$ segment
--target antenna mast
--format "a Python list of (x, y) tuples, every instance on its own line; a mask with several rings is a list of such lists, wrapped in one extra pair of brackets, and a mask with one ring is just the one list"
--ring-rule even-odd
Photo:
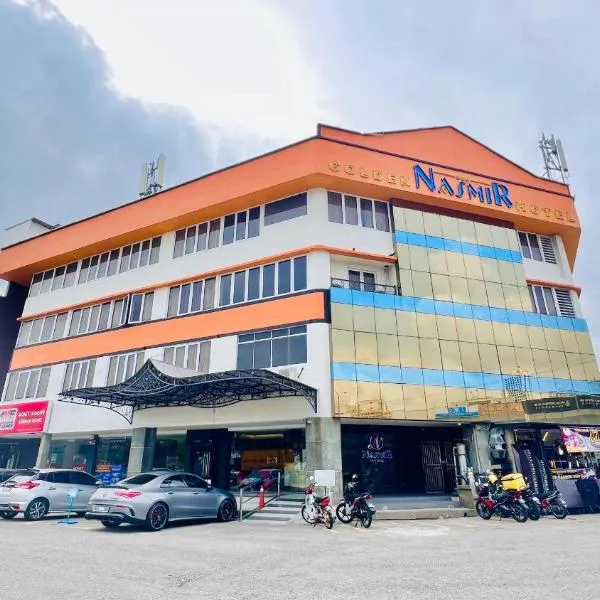
[(568, 168), (561, 140), (556, 138), (552, 135), (548, 138), (542, 133), (539, 145), (545, 165), (544, 176), (551, 180), (567, 183), (569, 174)]
[(139, 197), (146, 197), (157, 193), (163, 189), (166, 166), (166, 156), (161, 153), (156, 162), (144, 163), (141, 170), (139, 186)]

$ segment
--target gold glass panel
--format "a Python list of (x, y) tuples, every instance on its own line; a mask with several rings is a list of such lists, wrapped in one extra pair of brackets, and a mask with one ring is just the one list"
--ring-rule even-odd
[(375, 310), (373, 307), (357, 306), (353, 306), (353, 323), (355, 331), (371, 332), (375, 332)]
[(556, 329), (542, 328), (546, 339), (548, 349), (562, 351), (563, 349), (562, 341), (560, 331)]
[(506, 308), (506, 305), (501, 284), (493, 282), (488, 281), (485, 282), (486, 292), (488, 300), (489, 306), (499, 308)]
[(433, 213), (423, 213), (424, 228), (426, 235), (441, 237), (443, 236), (440, 215)]
[(399, 231), (406, 231), (406, 226), (405, 211), (406, 209), (399, 207), (393, 206), (393, 213), (395, 229)]
[(502, 284), (502, 288), (505, 301), (506, 305), (506, 308), (521, 311), (522, 309), (520, 290), (517, 286), (512, 285)]
[(425, 410), (426, 404), (424, 386), (420, 385), (409, 385), (407, 384), (403, 386), (404, 405), (406, 411), (414, 411)]
[(382, 403), (381, 398), (380, 383), (366, 382), (357, 381), (358, 388), (357, 415), (360, 418), (387, 418), (386, 411)]
[(474, 222), (469, 220), (463, 219), (459, 219), (458, 222), (460, 237), (461, 241), (469, 242), (477, 245), (477, 239), (475, 231), (475, 226)]
[(487, 344), (480, 344), (478, 346), (479, 354), (481, 362), (482, 372), (493, 373), (500, 373), (500, 365), (498, 357), (497, 347), (495, 345)]
[(400, 366), (400, 359), (398, 341), (398, 336), (394, 333), (394, 335), (377, 334), (377, 343), (379, 364), (393, 366)]
[(458, 223), (458, 219), (451, 217), (445, 216), (441, 216), (441, 224), (443, 237), (451, 240), (460, 240), (460, 235)]
[(528, 335), (530, 340), (530, 344), (532, 348), (541, 349), (545, 350), (548, 348), (546, 340), (543, 329), (544, 328), (531, 326), (526, 326)]
[(356, 363), (355, 350), (354, 332), (345, 330), (332, 329), (332, 360), (335, 362), (347, 362)]
[(513, 342), (514, 346), (519, 347), (530, 348), (531, 345), (526, 326), (524, 325), (510, 324), (510, 329)]
[(409, 296), (414, 296), (414, 290), (412, 276), (412, 271), (407, 269), (400, 269), (399, 272), (400, 282), (400, 286), (402, 295)]
[(424, 234), (425, 232), (423, 216), (423, 212), (421, 211), (409, 209), (405, 209), (405, 215), (406, 231), (416, 233)]
[(427, 248), (411, 245), (413, 246), (409, 246), (410, 264), (411, 270), (415, 271), (430, 272)]
[[(483, 273), (481, 261), (481, 257), (464, 254), (463, 257), (463, 262), (464, 260), (466, 274), (469, 279), (478, 280), (483, 280)], [(473, 295), (471, 292), (471, 296), (473, 299)]]
[(575, 334), (580, 354), (594, 354), (594, 351), (590, 335), (588, 332), (575, 332)]
[(536, 369), (534, 361), (533, 356), (532, 350), (530, 348), (520, 347), (516, 347), (515, 351), (517, 366), (522, 372), (523, 374), (534, 375), (536, 374)]
[(375, 334), (371, 333), (366, 333), (357, 331), (355, 334), (355, 342), (356, 362), (362, 364), (378, 364), (377, 347), (377, 339)]
[(579, 345), (578, 347), (576, 332), (568, 330), (559, 330), (563, 347), (566, 352), (579, 353)]
[(500, 282), (503, 284), (517, 286), (517, 280), (514, 268), (513, 263), (504, 261), (497, 261), (497, 265), (500, 276)]
[(419, 340), (420, 339), (412, 337), (400, 336), (398, 338), (401, 366), (408, 367), (421, 368), (421, 360)]
[(600, 379), (600, 374), (597, 363), (596, 358), (593, 354), (582, 354), (582, 361), (586, 376), (586, 379), (596, 381)]
[(421, 313), (417, 313), (417, 325), (419, 336), (420, 337), (438, 338), (436, 315)]
[(425, 272), (413, 271), (412, 275), (413, 279), (413, 283), (414, 295), (421, 298), (433, 298), (433, 292), (431, 276), (430, 272)]
[(461, 357), (462, 367), (464, 371), (473, 372), (481, 372), (483, 371), (479, 355), (478, 346), (476, 343), (466, 342), (458, 342)]
[(543, 377), (553, 377), (552, 367), (550, 362), (550, 358), (549, 354), (547, 350), (536, 349), (532, 349), (533, 358), (534, 360), (535, 372), (538, 376)]
[(413, 421), (425, 421), (429, 420), (428, 411), (425, 409), (421, 410), (407, 411), (405, 412), (406, 420)]
[(340, 416), (355, 416), (355, 412), (357, 409), (357, 381), (343, 381), (337, 380), (333, 382), (333, 401), (335, 413)]
[(449, 407), (456, 406), (464, 406), (466, 403), (466, 390), (463, 388), (456, 388), (446, 387), (446, 393), (447, 403)]
[(469, 405), (476, 403), (484, 403), (488, 402), (490, 398), (489, 396), (490, 392), (487, 390), (479, 388), (466, 388), (466, 400)]
[(331, 303), (331, 311), (332, 327), (339, 329), (352, 330), (354, 329), (353, 313), (353, 306), (335, 303)]
[(474, 320), (465, 318), (457, 318), (456, 323), (458, 340), (465, 342), (476, 342), (477, 338)]
[(493, 344), (495, 343), (494, 330), (491, 322), (475, 319), (474, 324), (478, 343)]
[(397, 334), (397, 328), (395, 311), (393, 309), (381, 308), (375, 308), (375, 316), (376, 330), (378, 333)]
[(357, 381), (358, 397), (358, 403), (368, 401), (375, 401), (379, 402), (381, 400), (380, 385), (378, 382), (369, 382)]
[(447, 406), (446, 392), (444, 387), (430, 386), (425, 386), (425, 390), (426, 404), (430, 418), (435, 419), (435, 412), (447, 412)]
[(570, 378), (573, 379), (586, 380), (586, 375), (584, 367), (582, 360), (582, 355), (579, 353), (567, 353), (565, 354), (569, 372)]
[(533, 312), (534, 308), (532, 304), (531, 297), (528, 289), (526, 285), (524, 286), (519, 286), (519, 292), (521, 299), (522, 309), (527, 312)]
[(559, 378), (569, 378), (569, 371), (565, 354), (564, 352), (550, 350), (549, 352), (551, 365), (554, 377)]
[(428, 251), (428, 256), (430, 269), (431, 273), (434, 273), (446, 275), (448, 274), (448, 268), (447, 259), (446, 255), (448, 254), (445, 250), (433, 249), (429, 248)]
[(459, 347), (459, 343), (455, 341), (440, 340), (440, 347), (442, 358), (443, 370), (462, 371), (463, 369)]
[(395, 246), (395, 250), (398, 261), (398, 266), (407, 268), (410, 267), (410, 259), (411, 261), (410, 252), (410, 246), (406, 244), (398, 243)]
[(521, 248), (519, 239), (517, 231), (506, 229), (507, 233), (509, 248), (516, 251), (521, 252)]
[(500, 275), (498, 267), (498, 260), (489, 258), (481, 257), (481, 262), (483, 274), (483, 278), (485, 281), (492, 282), (501, 283)]
[(452, 276), (449, 278), (452, 301), (459, 303), (464, 303), (471, 304), (467, 279), (463, 277), (458, 277)]
[(404, 404), (404, 393), (403, 386), (399, 384), (383, 383), (380, 386), (382, 405), (390, 414), (390, 417), (396, 419), (400, 419), (404, 418), (405, 407)]
[(433, 297), (438, 300), (451, 301), (452, 297), (450, 285), (450, 278), (446, 275), (436, 274), (432, 274), (431, 277), (433, 292)]
[(468, 270), (469, 277), (470, 277), (467, 281), (471, 303), (477, 305), (488, 306), (488, 302), (485, 283), (482, 281), (472, 278), (472, 273)]
[(446, 254), (446, 258), (448, 270), (448, 274), (452, 276), (462, 277), (463, 278), (467, 276), (466, 271), (463, 255), (462, 253), (452, 252), (448, 251)]
[(419, 340), (422, 368), (433, 369), (442, 369), (442, 361), (439, 341), (436, 339), (432, 339), (420, 338)]
[(407, 336), (418, 337), (417, 322), (417, 313), (406, 311), (395, 311), (396, 315), (397, 333), (402, 336)]
[(454, 317), (442, 315), (437, 315), (436, 318), (437, 323), (438, 335), (439, 339), (450, 340), (458, 340), (457, 327), (457, 319)]
[(509, 231), (507, 228), (495, 226), (491, 226), (492, 246), (505, 249), (509, 249), (509, 242), (508, 235)]
[(474, 223), (477, 242), (479, 244), (489, 246), (494, 246), (492, 234), (492, 229), (490, 225), (476, 222)]
[(506, 323), (498, 322), (493, 322), (492, 325), (494, 332), (495, 343), (498, 345), (507, 346), (514, 346), (511, 333), (510, 324)]

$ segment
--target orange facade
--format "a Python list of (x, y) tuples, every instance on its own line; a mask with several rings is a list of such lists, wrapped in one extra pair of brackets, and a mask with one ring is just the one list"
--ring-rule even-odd
[(404, 132), (366, 135), (321, 126), (317, 136), (296, 144), (62, 228), (3, 250), (0, 254), (0, 277), (27, 285), (34, 273), (139, 240), (289, 195), (313, 187), (322, 187), (384, 200), (401, 199), (507, 221), (522, 230), (562, 237), (572, 268), (580, 236), (580, 226), (568, 186), (537, 177), (451, 127)]

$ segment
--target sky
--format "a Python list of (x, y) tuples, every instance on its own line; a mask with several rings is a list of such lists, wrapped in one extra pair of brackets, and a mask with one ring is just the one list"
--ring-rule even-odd
[(584, 230), (574, 279), (584, 288), (582, 303), (598, 348), (600, 340), (600, 284), (595, 259), (600, 245), (600, 220), (595, 209), (596, 145), (600, 137), (600, 54), (596, 48), (600, 5), (590, 0), (507, 0), (495, 4), (479, 0), (402, 2), (397, 0), (305, 0), (298, 2), (255, 0), (0, 0), (0, 72), (4, 84), (0, 98), (0, 229), (34, 216), (52, 223), (66, 223), (136, 199), (140, 166), (163, 153), (168, 156), (166, 184), (170, 186), (315, 133), (318, 121), (360, 131), (394, 130), (451, 124), (541, 176), (543, 163), (537, 146), (541, 131), (561, 137), (570, 163), (570, 184)]

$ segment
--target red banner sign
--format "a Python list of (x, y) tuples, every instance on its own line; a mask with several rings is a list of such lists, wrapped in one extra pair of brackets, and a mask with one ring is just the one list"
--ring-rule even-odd
[(0, 435), (24, 433), (36, 433), (43, 432), (48, 411), (48, 401), (36, 401), (16, 404), (0, 404)]

